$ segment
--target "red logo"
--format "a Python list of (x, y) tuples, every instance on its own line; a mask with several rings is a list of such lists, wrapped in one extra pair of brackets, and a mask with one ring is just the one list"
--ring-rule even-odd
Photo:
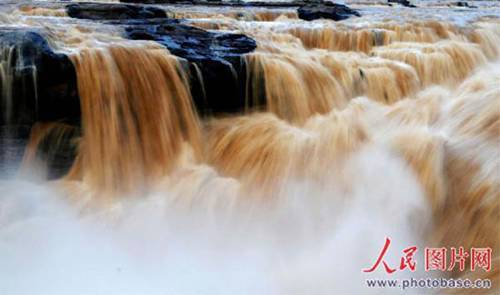
[[(462, 247), (451, 247), (448, 249), (444, 247), (438, 248), (432, 248), (426, 247), (424, 254), (425, 264), (424, 262), (425, 271), (451, 271), (457, 268), (461, 271), (465, 270), (465, 265), (470, 257), (470, 270), (482, 269), (485, 271), (491, 271), (491, 258), (492, 252), (491, 248), (471, 248), (470, 253)], [(371, 267), (363, 270), (363, 272), (373, 272), (382, 264), (387, 274), (393, 274), (397, 269), (390, 266), (384, 259), (392, 240), (387, 236), (385, 242), (377, 258)], [(418, 250), (416, 246), (411, 246), (402, 250), (402, 254), (399, 267), (400, 272), (407, 269), (413, 272), (416, 270), (417, 262), (414, 257)], [(447, 254), (450, 253), (450, 259), (448, 265)]]
[[(413, 258), (413, 256), (417, 251), (417, 246), (413, 246), (404, 249), (402, 251), (404, 255), (401, 259), (399, 270), (403, 270), (407, 268), (412, 271), (415, 271), (416, 267), (416, 262)], [(386, 237), (386, 240), (382, 250), (379, 255), (379, 256), (374, 264), (371, 268), (362, 270), (365, 272), (373, 272), (379, 265), (381, 261), (386, 271), (386, 272), (390, 274), (396, 271), (396, 269), (390, 268), (388, 264), (383, 259), (390, 245), (391, 241), (389, 237)]]
[(471, 271), (475, 271), (476, 267), (481, 268), (485, 269), (484, 270), (489, 272), (491, 269), (491, 252), (492, 252), (491, 248), (472, 248), (471, 251)]
[(441, 248), (425, 248), (425, 271), (434, 270), (446, 271), (446, 255), (447, 249), (443, 247)]

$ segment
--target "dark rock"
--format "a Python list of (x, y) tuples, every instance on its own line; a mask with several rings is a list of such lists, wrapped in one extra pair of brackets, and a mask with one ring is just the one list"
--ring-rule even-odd
[(119, 0), (123, 3), (146, 4), (172, 4), (212, 6), (218, 6), (241, 7), (266, 7), (273, 8), (298, 7), (310, 4), (316, 4), (329, 3), (331, 2), (320, 0), (302, 0), (280, 1), (275, 2), (273, 1), (239, 1), (235, 0), (231, 1), (213, 0)]
[(418, 7), (414, 5), (408, 0), (389, 0), (387, 1), (390, 5), (390, 3), (394, 3), (402, 5), (406, 7), (414, 8)]
[[(0, 76), (0, 171), (3, 176), (14, 174), (18, 167), (28, 140), (30, 129), (36, 122), (51, 121), (66, 123), (77, 126), (80, 124), (80, 103), (78, 97), (75, 68), (67, 56), (53, 52), (42, 35), (37, 32), (21, 29), (4, 29), (0, 30), (0, 54), (3, 70), (6, 76)], [(54, 178), (63, 174), (69, 169), (70, 161), (60, 161), (62, 157), (73, 157), (76, 148), (72, 145), (64, 145), (66, 139), (60, 138), (58, 147), (52, 149), (48, 159), (53, 161), (47, 163)]]
[(310, 21), (323, 18), (324, 19), (331, 19), (335, 21), (345, 20), (353, 16), (362, 16), (359, 12), (345, 5), (333, 3), (329, 2), (318, 4), (309, 4), (301, 7), (297, 10), (299, 18)]
[[(120, 2), (124, 3), (145, 4), (177, 4), (198, 5), (202, 5), (206, 4), (208, 5), (218, 3), (223, 4), (222, 1), (218, 1), (196, 0), (120, 0)], [(233, 5), (230, 3), (228, 3), (228, 5)]]
[(4, 54), (3, 60), (6, 70), (11, 77), (11, 81), (0, 81), (0, 89), (10, 88), (12, 93), (3, 95), (1, 102), (0, 125), (30, 125), (37, 121), (58, 121), (73, 124), (79, 124), (80, 118), (80, 105), (77, 91), (76, 74), (73, 64), (66, 55), (54, 53), (40, 33), (21, 29), (1, 29), (0, 34), (0, 49), (5, 53), (10, 52), (10, 58)]
[(452, 6), (468, 8), (478, 8), (477, 6), (469, 5), (469, 3), (465, 1), (457, 1), (459, 2), (451, 3), (450, 6)]
[(241, 111), (245, 106), (246, 66), (241, 55), (252, 51), (257, 47), (254, 40), (244, 35), (238, 34), (218, 33), (210, 32), (169, 20), (160, 22), (156, 21), (146, 21), (140, 24), (128, 21), (125, 27), (126, 37), (135, 40), (153, 40), (167, 47), (171, 53), (187, 60), (186, 68), (190, 74), (191, 80), (191, 90), (194, 102), (199, 112), (203, 114), (234, 112)]
[(76, 18), (98, 20), (105, 20), (120, 19), (124, 20), (129, 19), (140, 19), (163, 18), (167, 17), (165, 11), (159, 8), (146, 6), (140, 6), (124, 4), (88, 3), (76, 3), (67, 5), (66, 8), (67, 14), (71, 17)]
[(182, 24), (175, 21), (165, 21), (160, 23), (156, 22), (143, 22), (140, 24), (128, 23), (125, 27), (126, 37), (135, 40), (154, 40), (166, 46), (172, 54), (176, 55), (194, 62), (202, 61), (208, 59), (228, 59), (241, 56), (241, 54), (253, 51), (257, 47), (254, 40), (242, 34), (214, 33), (198, 28)]

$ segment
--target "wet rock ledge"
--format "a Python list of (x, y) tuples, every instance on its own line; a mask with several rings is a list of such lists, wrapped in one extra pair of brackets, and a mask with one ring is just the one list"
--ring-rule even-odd
[(120, 4), (92, 3), (67, 4), (66, 8), (67, 14), (71, 17), (76, 18), (97, 20), (110, 19), (140, 19), (161, 18), (165, 18), (166, 14), (164, 10), (155, 7)]
[(297, 10), (299, 18), (310, 21), (323, 18), (324, 19), (331, 19), (335, 21), (339, 21), (347, 19), (353, 16), (361, 17), (361, 15), (357, 10), (352, 9), (345, 5), (328, 2), (318, 4), (309, 4), (302, 6)]
[(240, 112), (245, 106), (247, 72), (246, 65), (243, 58), (243, 54), (251, 52), (257, 47), (254, 40), (241, 34), (215, 33), (178, 23), (174, 21), (163, 21), (159, 23), (152, 21), (144, 21), (139, 23), (125, 25), (125, 33), (127, 38), (135, 40), (153, 40), (167, 47), (171, 53), (186, 60), (185, 64), (188, 69), (192, 96), (199, 113), (206, 114)]
[(0, 28), (0, 61), (5, 75), (0, 77), (1, 100), (0, 125), (31, 125), (37, 121), (57, 121), (77, 125), (80, 120), (80, 107), (77, 90), (76, 73), (73, 65), (66, 55), (56, 53), (52, 50), (41, 32), (31, 29), (6, 28)]

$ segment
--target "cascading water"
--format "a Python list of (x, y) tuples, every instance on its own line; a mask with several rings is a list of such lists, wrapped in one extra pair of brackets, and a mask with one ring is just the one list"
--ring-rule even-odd
[[(188, 88), (179, 68), (178, 61), (162, 48), (131, 48), (115, 46), (104, 49), (82, 50), (72, 58), (77, 71), (79, 91), (82, 103), (83, 129), (83, 137), (80, 145), (78, 162), (71, 174), (82, 174), (81, 178), (97, 190), (129, 191), (140, 186), (151, 184), (146, 180), (167, 175), (177, 158), (184, 141), (190, 144), (194, 149), (199, 150), (200, 140), (200, 126), (193, 110)], [(131, 66), (131, 59), (136, 63)]]
[[(6, 144), (13, 136), (0, 133), (0, 294), (369, 294), (402, 293), (400, 288), (368, 288), (365, 280), (376, 278), (422, 278), (489, 279), (493, 287), (473, 290), (485, 294), (494, 293), (500, 283), (500, 214), (500, 5), (490, 1), (472, 1), (478, 8), (452, 8), (449, 1), (417, 1), (418, 9), (346, 0), (363, 15), (338, 22), (322, 19), (309, 22), (299, 19), (294, 5), (219, 3), (132, 5), (102, 3), (64, 4), (48, 1), (0, 4), (0, 57), (1, 131), (21, 125), (27, 130), (15, 145), (25, 156), (11, 155)], [(492, 248), (491, 271), (470, 271), (471, 263), (467, 261), (465, 270), (424, 271), (424, 247)], [(382, 265), (373, 273), (363, 272), (377, 258), (386, 236), (393, 239), (384, 261), (393, 268), (400, 265), (401, 249), (417, 245), (417, 271), (399, 270), (389, 276)], [(430, 294), (433, 289), (405, 289), (405, 293)], [(13, 166), (17, 176), (4, 172)]]

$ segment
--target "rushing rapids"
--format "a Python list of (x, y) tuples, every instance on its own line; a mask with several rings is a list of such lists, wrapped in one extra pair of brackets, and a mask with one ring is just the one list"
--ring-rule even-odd
[[(500, 2), (471, 0), (468, 5), (445, 1), (414, 1), (416, 7), (405, 7), (390, 1), (346, 1), (352, 15), (307, 21), (299, 18), (299, 11), (308, 2), (121, 1), (147, 4), (126, 4), (111, 0), (88, 3), (48, 1), (15, 1), (0, 4), (0, 291), (6, 294), (90, 294), (189, 294), (378, 294), (401, 290), (367, 288), (364, 279), (387, 275), (382, 266), (374, 274), (361, 272), (375, 260), (386, 236), (392, 237), (391, 253), (385, 258), (391, 266), (399, 265), (399, 250), (412, 245), (419, 246), (417, 272), (397, 271), (392, 277), (490, 279), (493, 287), (473, 290), (485, 294), (495, 293), (500, 281)], [(491, 271), (470, 271), (470, 259), (462, 271), (424, 272), (423, 247), (492, 248)]]

